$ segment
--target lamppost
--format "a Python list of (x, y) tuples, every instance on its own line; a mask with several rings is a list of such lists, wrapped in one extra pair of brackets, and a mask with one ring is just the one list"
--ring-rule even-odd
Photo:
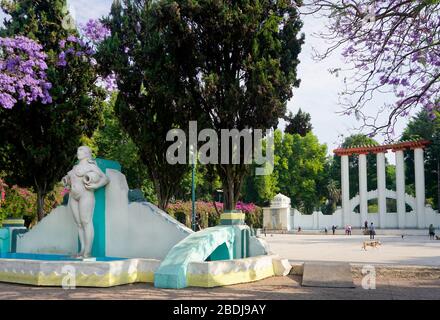
[(191, 187), (192, 199), (192, 230), (196, 232), (196, 215), (195, 196), (195, 184), (196, 164), (196, 160), (197, 158), (193, 149), (193, 145), (190, 145), (190, 154), (192, 158), (191, 160), (192, 166), (192, 183)]

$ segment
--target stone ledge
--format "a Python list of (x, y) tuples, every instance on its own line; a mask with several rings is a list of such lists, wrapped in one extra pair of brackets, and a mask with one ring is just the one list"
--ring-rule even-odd
[[(366, 264), (350, 263), (351, 267), (352, 273), (354, 277), (363, 277), (362, 268), (367, 265), (371, 265), (375, 267), (376, 275), (380, 276), (402, 278), (435, 279), (440, 279), (440, 267), (425, 266), (403, 265), (394, 265), (374, 264), (364, 263)], [(304, 262), (291, 262), (292, 268), (289, 274), (292, 275), (302, 276), (303, 274)]]
[(440, 267), (426, 266), (404, 265), (394, 265), (372, 264), (364, 263), (366, 264), (351, 264), (353, 276), (359, 277), (363, 277), (362, 268), (366, 265), (370, 265), (374, 266), (376, 272), (376, 276), (380, 276), (402, 278), (432, 279), (440, 279)]

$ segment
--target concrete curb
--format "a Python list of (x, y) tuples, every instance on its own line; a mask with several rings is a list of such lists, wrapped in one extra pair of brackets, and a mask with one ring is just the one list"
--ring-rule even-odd
[[(376, 272), (376, 276), (383, 276), (391, 278), (406, 278), (429, 279), (440, 279), (440, 267), (424, 266), (397, 265), (396, 265), (373, 265)], [(363, 277), (364, 275), (362, 272), (363, 267), (369, 264), (351, 264), (353, 276), (358, 277)]]
[[(393, 278), (406, 278), (429, 279), (440, 279), (440, 267), (424, 266), (396, 265), (387, 265), (367, 264), (369, 263), (362, 264), (358, 264), (350, 263), (353, 277), (363, 277), (362, 270), (366, 265), (373, 265), (376, 272), (376, 276), (383, 276)], [(302, 276), (304, 268), (304, 262), (296, 262), (291, 264), (292, 268), (289, 274), (291, 275)]]

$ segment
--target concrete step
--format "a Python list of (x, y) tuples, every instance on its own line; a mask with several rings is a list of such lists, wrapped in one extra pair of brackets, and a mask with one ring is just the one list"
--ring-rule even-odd
[(305, 262), (304, 265), (302, 284), (303, 286), (314, 287), (343, 288), (354, 288), (353, 278), (350, 263), (330, 262)]

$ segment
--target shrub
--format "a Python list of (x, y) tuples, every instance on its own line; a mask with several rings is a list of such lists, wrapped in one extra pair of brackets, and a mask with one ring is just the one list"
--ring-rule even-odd
[[(9, 186), (0, 178), (0, 222), (7, 218), (20, 219), (24, 219), (27, 227), (36, 221), (36, 205), (37, 197), (33, 190), (19, 187), (18, 185)], [(45, 212), (49, 212), (61, 203), (64, 195), (64, 188), (59, 184), (55, 186), (54, 190), (49, 193), (45, 199), (44, 206)]]
[[(196, 211), (197, 215), (196, 222), (201, 228), (212, 227), (220, 224), (220, 215), (223, 211), (223, 204), (216, 201), (216, 206), (219, 212), (216, 211), (213, 202), (197, 201), (196, 204)], [(188, 227), (191, 227), (192, 216), (192, 205), (191, 201), (175, 201), (177, 202), (168, 204), (167, 211), (172, 217), (183, 223)], [(236, 206), (236, 210), (242, 210), (245, 214), (245, 223), (255, 228), (261, 228), (263, 220), (262, 209), (259, 207), (252, 203), (248, 203), (238, 202)], [(184, 215), (185, 219), (182, 219)]]

